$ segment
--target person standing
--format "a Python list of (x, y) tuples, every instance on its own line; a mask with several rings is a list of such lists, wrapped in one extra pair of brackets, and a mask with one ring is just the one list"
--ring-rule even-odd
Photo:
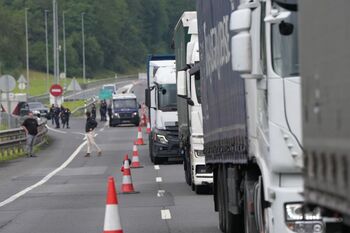
[(50, 108), (49, 112), (51, 119), (52, 125), (56, 124), (55, 123), (55, 118), (54, 113), (55, 107), (53, 103)]
[(92, 105), (91, 113), (91, 117), (94, 119), (96, 119), (96, 107), (94, 103)]
[(33, 149), (35, 142), (36, 135), (38, 134), (38, 126), (39, 126), (37, 121), (33, 116), (33, 114), (30, 110), (28, 113), (28, 118), (23, 122), (22, 127), (25, 131), (27, 139), (27, 144), (26, 142), (27, 150), (27, 156), (30, 157), (36, 157), (33, 153)]
[(66, 118), (65, 109), (63, 105), (61, 105), (60, 111), (60, 115), (62, 126), (62, 128), (65, 128), (66, 122)]
[(111, 127), (112, 113), (112, 105), (111, 101), (108, 105), (107, 110), (109, 118), (109, 124)]
[(60, 118), (61, 110), (56, 104), (54, 111), (54, 116), (57, 130), (59, 127), (60, 129), (60, 124), (59, 120)]
[(90, 112), (86, 112), (86, 116), (87, 118), (85, 128), (87, 140), (87, 152), (85, 156), (85, 157), (89, 157), (91, 153), (92, 146), (93, 146), (97, 149), (98, 153), (98, 157), (102, 155), (102, 152), (100, 148), (96, 143), (94, 137), (95, 133), (94, 129), (97, 127), (97, 123), (95, 119), (92, 117)]
[(69, 126), (69, 121), (71, 112), (69, 108), (65, 108), (64, 115), (65, 113), (66, 123), (67, 129), (71, 128)]

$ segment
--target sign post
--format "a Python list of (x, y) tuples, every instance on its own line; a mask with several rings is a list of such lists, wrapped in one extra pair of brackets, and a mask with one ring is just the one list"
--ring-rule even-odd
[(54, 96), (55, 100), (55, 101), (56, 106), (58, 102), (57, 99), (58, 97), (62, 96), (63, 92), (63, 89), (61, 85), (57, 84), (53, 84), (50, 88), (50, 90), (49, 90), (51, 95)]
[(0, 77), (0, 86), (2, 91), (6, 93), (7, 103), (8, 122), (8, 126), (10, 129), (11, 125), (11, 113), (12, 115), (11, 107), (10, 96), (10, 92), (14, 90), (16, 86), (16, 82), (15, 78), (9, 75), (4, 75)]

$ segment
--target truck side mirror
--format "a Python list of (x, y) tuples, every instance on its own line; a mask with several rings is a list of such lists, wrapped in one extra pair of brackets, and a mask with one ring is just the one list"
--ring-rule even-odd
[(191, 106), (194, 106), (194, 103), (192, 99), (187, 99), (187, 104)]
[(244, 9), (239, 9), (235, 11), (231, 14), (230, 25), (230, 30), (237, 34), (233, 36), (231, 43), (232, 53), (232, 66), (233, 70), (242, 73), (252, 73), (252, 47), (251, 36), (249, 31), (251, 26), (251, 9), (246, 8)]
[(184, 97), (182, 98), (186, 97), (187, 92), (186, 89), (186, 71), (178, 71), (177, 74), (177, 95), (180, 97)]
[(148, 107), (150, 107), (150, 89), (148, 88), (146, 89), (145, 90), (145, 105)]

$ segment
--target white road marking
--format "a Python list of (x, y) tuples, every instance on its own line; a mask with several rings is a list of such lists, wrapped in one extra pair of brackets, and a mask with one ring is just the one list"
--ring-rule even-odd
[(171, 219), (171, 214), (169, 209), (163, 209), (165, 210), (161, 210), (161, 218), (164, 220)]
[(52, 127), (47, 126), (48, 129), (55, 132), (65, 134), (67, 134), (67, 132), (55, 129), (51, 128)]
[(86, 144), (88, 142), (83, 142), (73, 153), (61, 166), (57, 168), (53, 171), (47, 175), (41, 180), (35, 184), (26, 188), (23, 190), (17, 193), (12, 196), (1, 202), (0, 203), (0, 207), (2, 207), (14, 201), (24, 195), (28, 192), (44, 184), (48, 181), (55, 175), (69, 165), (78, 154), (81, 150)]
[(159, 182), (157, 183), (162, 182), (162, 177), (156, 177), (156, 182)]
[(102, 128), (99, 130), (100, 132), (104, 131), (104, 128)]
[(154, 165), (154, 169), (157, 170), (161, 169), (160, 168), (160, 166), (158, 165)]
[(163, 197), (165, 193), (165, 190), (158, 190), (157, 195), (159, 197)]

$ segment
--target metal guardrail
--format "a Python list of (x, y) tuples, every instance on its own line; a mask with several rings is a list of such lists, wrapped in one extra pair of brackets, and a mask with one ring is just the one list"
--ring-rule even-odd
[[(0, 160), (7, 159), (16, 158), (20, 154), (24, 153), (25, 148), (26, 144), (26, 138), (25, 131), (21, 128), (15, 128), (17, 129), (12, 129), (0, 131)], [(35, 145), (40, 145), (45, 142), (46, 142), (46, 135), (48, 131), (47, 127), (46, 126), (47, 121), (45, 120), (39, 124), (38, 130), (38, 134), (36, 137)]]
[(85, 113), (87, 109), (91, 107), (92, 104), (97, 102), (97, 99), (93, 97), (86, 100), (86, 101), (85, 105), (77, 108), (72, 111), (72, 115), (75, 116), (79, 116), (84, 114), (82, 113)]

